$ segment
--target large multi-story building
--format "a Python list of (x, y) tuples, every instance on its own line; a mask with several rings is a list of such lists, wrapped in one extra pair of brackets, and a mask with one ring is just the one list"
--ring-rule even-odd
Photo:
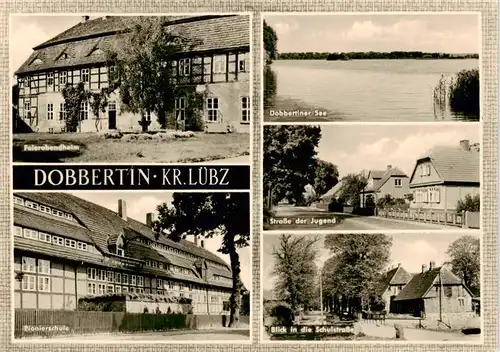
[[(65, 132), (65, 123), (68, 113), (61, 91), (68, 84), (83, 83), (87, 91), (97, 92), (109, 86), (109, 76), (115, 67), (108, 67), (108, 54), (115, 51), (116, 46), (124, 42), (124, 36), (130, 35), (130, 29), (140, 18), (131, 16), (107, 16), (91, 20), (84, 15), (81, 22), (47, 41), (33, 48), (33, 53), (16, 72), (19, 92), (19, 117), (36, 132)], [(177, 53), (173, 66), (176, 85), (194, 87), (196, 92), (203, 93), (203, 117), (205, 130), (209, 132), (249, 132), (250, 114), (250, 20), (248, 15), (186, 16), (161, 17), (170, 31), (188, 41), (186, 51)], [(110, 96), (105, 112), (96, 117), (92, 113), (88, 102), (81, 103), (78, 131), (87, 132), (119, 129), (123, 131), (141, 131), (140, 115), (122, 111), (118, 91), (114, 91)], [(187, 108), (187, 98), (182, 95), (175, 98), (175, 111), (168, 114), (167, 119), (173, 121), (175, 126), (183, 126)], [(157, 130), (161, 127), (154, 114), (146, 112), (146, 120), (150, 121), (149, 130)]]
[(85, 296), (110, 294), (123, 292), (152, 294), (173, 297), (191, 298), (194, 314), (220, 314), (224, 309), (224, 302), (228, 302), (232, 286), (231, 268), (221, 258), (204, 248), (204, 243), (201, 239), (173, 241), (163, 235), (156, 237), (152, 227), (152, 214), (148, 212), (144, 224), (127, 216), (126, 203), (120, 199), (116, 212), (66, 193), (14, 193), (14, 238), (15, 308), (58, 309), (73, 310), (77, 308), (78, 299)]

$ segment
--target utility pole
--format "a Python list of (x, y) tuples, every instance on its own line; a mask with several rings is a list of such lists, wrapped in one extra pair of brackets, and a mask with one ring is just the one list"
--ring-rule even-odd
[(440, 285), (439, 306), (439, 319), (441, 323), (442, 321), (442, 292), (443, 288), (441, 276), (441, 270), (439, 270), (439, 281)]
[(319, 284), (320, 290), (320, 303), (321, 317), (323, 317), (323, 304), (322, 287), (322, 274), (320, 270)]

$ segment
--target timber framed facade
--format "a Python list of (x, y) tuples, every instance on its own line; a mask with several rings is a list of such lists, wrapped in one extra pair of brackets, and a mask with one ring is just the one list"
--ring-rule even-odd
[(148, 213), (144, 224), (127, 217), (125, 201), (120, 201), (118, 213), (68, 194), (54, 193), (14, 193), (14, 299), (16, 308), (77, 310), (78, 299), (83, 297), (119, 293), (151, 294), (175, 300), (191, 299), (194, 314), (204, 314), (219, 315), (225, 312), (233, 285), (231, 271), (227, 263), (206, 249), (202, 240), (173, 242), (164, 236), (156, 238), (151, 228), (152, 215)]
[[(173, 64), (175, 81), (178, 86), (192, 87), (198, 92), (204, 94), (203, 111), (203, 123), (206, 132), (239, 132), (248, 133), (251, 119), (250, 61), (250, 19), (248, 15), (165, 17), (165, 23), (174, 33), (178, 32), (196, 44), (187, 51), (178, 53)], [(108, 87), (113, 68), (107, 66), (107, 54), (126, 34), (127, 27), (135, 17), (107, 16), (91, 20), (85, 15), (82, 22), (35, 48), (33, 53), (16, 72), (19, 94), (18, 115), (34, 132), (64, 132), (67, 112), (61, 91), (66, 84), (84, 83), (86, 90), (96, 92)], [(140, 116), (124, 111), (120, 108), (121, 98), (116, 91), (111, 94), (105, 111), (97, 116), (92, 115), (88, 101), (81, 104), (78, 132), (88, 132), (112, 130), (131, 131), (141, 131)], [(168, 128), (183, 128), (187, 105), (186, 96), (175, 97), (175, 111), (167, 115)], [(145, 113), (150, 130), (159, 130), (161, 126), (153, 113)]]

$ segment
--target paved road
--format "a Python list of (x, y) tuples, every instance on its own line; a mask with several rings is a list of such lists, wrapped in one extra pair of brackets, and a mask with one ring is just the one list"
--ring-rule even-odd
[[(48, 341), (54, 342), (76, 342), (85, 341), (91, 343), (95, 341), (110, 341), (110, 342), (127, 340), (164, 342), (173, 341), (224, 341), (228, 340), (246, 342), (250, 339), (250, 331), (247, 329), (219, 329), (215, 330), (200, 330), (168, 332), (140, 332), (136, 333), (98, 334), (79, 336), (64, 336), (52, 338)], [(47, 339), (41, 340), (33, 338), (24, 339), (32, 343), (39, 341), (43, 341), (47, 342)]]
[[(270, 230), (293, 229), (309, 229), (313, 228), (341, 230), (366, 230), (389, 229), (449, 229), (453, 227), (440, 225), (393, 219), (389, 219), (375, 216), (368, 217), (342, 213), (335, 213), (326, 211), (312, 207), (297, 207), (289, 205), (279, 205), (273, 209), (276, 211), (275, 216), (277, 220), (284, 217), (293, 218), (299, 217), (304, 219), (319, 218), (330, 218), (337, 217), (341, 221), (335, 224), (324, 224), (320, 225), (314, 224), (306, 224), (296, 225), (293, 220), (291, 225), (278, 224), (270, 225), (266, 229)], [(452, 229), (459, 229), (454, 227)]]
[[(433, 331), (421, 329), (404, 328), (404, 334), (405, 340), (412, 341), (480, 341), (480, 335), (465, 335), (459, 332)], [(395, 338), (395, 328), (391, 325), (382, 325), (378, 326), (373, 323), (366, 323), (362, 322), (360, 325), (363, 333), (369, 336), (385, 338)]]

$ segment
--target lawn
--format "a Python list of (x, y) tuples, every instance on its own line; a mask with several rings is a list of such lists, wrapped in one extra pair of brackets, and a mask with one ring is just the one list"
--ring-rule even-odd
[[(106, 139), (102, 134), (92, 133), (70, 133), (56, 134), (42, 133), (14, 134), (13, 139), (13, 147), (14, 161), (63, 162), (111, 162), (122, 163), (145, 162), (198, 162), (231, 158), (249, 154), (250, 135), (241, 133), (219, 134), (209, 134), (200, 132), (191, 138), (184, 138), (164, 140), (143, 140), (125, 141), (118, 139)], [(55, 152), (22, 152), (23, 144), (33, 144), (42, 145), (47, 144), (52, 145), (71, 144), (80, 146), (80, 152), (67, 153)]]

